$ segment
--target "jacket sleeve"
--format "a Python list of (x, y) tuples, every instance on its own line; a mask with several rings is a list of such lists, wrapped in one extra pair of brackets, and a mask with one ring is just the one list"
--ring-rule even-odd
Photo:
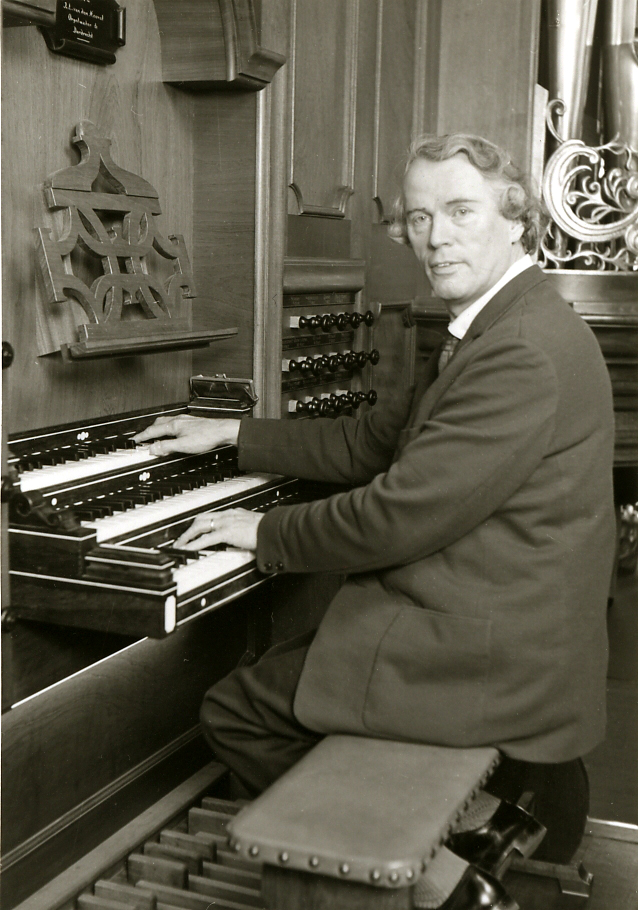
[(258, 531), (257, 561), (261, 570), (298, 572), (319, 571), (357, 573), (410, 563), (426, 556), (461, 538), (498, 509), (530, 476), (542, 460), (552, 436), (558, 396), (557, 378), (552, 364), (543, 352), (519, 338), (498, 340), (471, 359), (440, 400), (427, 420), (413, 422), (402, 434), (400, 455), (391, 465), (364, 486), (311, 503), (277, 508), (265, 514)]
[(401, 429), (405, 426), (413, 397), (413, 389), (401, 396), (397, 396), (385, 405), (372, 408), (359, 420), (345, 416), (335, 419), (322, 418), (309, 420), (242, 419), (238, 441), (238, 461), (240, 469), (278, 473), (306, 479), (333, 483), (356, 484), (367, 483), (390, 466)]

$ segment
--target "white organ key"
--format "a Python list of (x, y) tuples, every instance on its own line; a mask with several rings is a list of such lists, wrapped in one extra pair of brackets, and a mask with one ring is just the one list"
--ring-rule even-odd
[(173, 570), (173, 577), (177, 585), (177, 594), (178, 598), (189, 593), (202, 585), (213, 582), (254, 562), (256, 556), (252, 551), (231, 548), (224, 550), (214, 551), (199, 558), (190, 563), (180, 566)]
[(265, 474), (249, 474), (222, 481), (219, 481), (197, 489), (167, 497), (161, 500), (98, 519), (81, 521), (82, 526), (96, 529), (96, 543), (104, 542), (123, 534), (127, 534), (150, 526), (159, 522), (177, 519), (182, 515), (194, 509), (205, 509), (225, 498), (232, 497), (266, 486), (274, 480), (278, 479), (279, 475)]
[(25, 471), (20, 475), (20, 487), (22, 492), (47, 489), (54, 486), (88, 478), (112, 471), (141, 466), (151, 463), (160, 456), (150, 454), (150, 446), (139, 446), (134, 449), (128, 449), (89, 457), (76, 462), (72, 461), (56, 465)]

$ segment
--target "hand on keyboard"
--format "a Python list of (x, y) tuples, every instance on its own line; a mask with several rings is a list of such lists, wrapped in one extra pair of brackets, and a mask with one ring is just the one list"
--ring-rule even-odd
[(257, 529), (264, 514), (253, 511), (238, 508), (199, 515), (188, 529), (173, 544), (174, 549), (199, 550), (223, 543), (242, 549), (255, 551), (257, 547)]
[(241, 420), (229, 418), (204, 418), (182, 414), (174, 417), (160, 417), (150, 426), (133, 437), (136, 443), (146, 442), (156, 440), (150, 444), (150, 454), (160, 456), (174, 453), (203, 454), (222, 445), (236, 444)]

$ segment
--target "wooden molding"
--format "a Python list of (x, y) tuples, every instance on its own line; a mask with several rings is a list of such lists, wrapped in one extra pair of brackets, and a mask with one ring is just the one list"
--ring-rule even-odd
[(432, 93), (428, 70), (429, 62), (428, 32), (429, 18), (432, 14), (430, 10), (428, 0), (417, 0), (415, 33), (414, 38), (414, 80), (412, 126), (412, 139), (415, 139), (426, 131), (428, 118), (428, 112), (427, 108), (429, 97)]
[(376, 38), (374, 78), (374, 103), (373, 126), (373, 158), (372, 191), (373, 201), (376, 205), (379, 224), (386, 221), (383, 204), (380, 196), (379, 183), (380, 130), (381, 110), (382, 60), (383, 46), (383, 24), (384, 0), (377, 0), (377, 20), (376, 25), (377, 29)]
[[(259, 401), (254, 413), (259, 417), (278, 418), (281, 413), (281, 372), (283, 284), (283, 275), (287, 222), (287, 151), (290, 128), (290, 114), (287, 104), (287, 65), (268, 88), (257, 96), (255, 211), (255, 268), (253, 373)], [(277, 5), (270, 4), (262, 18), (262, 36), (268, 43), (273, 44), (285, 55), (288, 51), (288, 35), (289, 17), (285, 4)]]
[(48, 27), (54, 26), (56, 22), (56, 0), (2, 0), (3, 24), (7, 26), (28, 25), (36, 25)]
[(309, 200), (311, 191), (307, 186), (303, 186), (296, 163), (296, 100), (298, 55), (297, 50), (297, 0), (292, 0), (290, 25), (291, 41), (291, 52), (289, 84), (289, 104), (292, 126), (290, 138), (288, 183), (296, 200), (297, 214), (304, 214), (344, 219), (349, 198), (354, 192), (356, 109), (359, 10), (359, 0), (348, 0), (344, 5), (345, 58), (343, 62), (343, 78), (344, 90), (340, 174), (332, 192), (332, 197), (327, 204), (318, 204)]
[(271, 82), (274, 75), (286, 60), (282, 55), (261, 47), (258, 42), (253, 0), (154, 0), (162, 47), (162, 81), (195, 91), (216, 88), (259, 91)]
[(284, 261), (283, 289), (285, 294), (298, 294), (332, 292), (359, 292), (365, 285), (365, 260), (304, 258), (295, 259), (289, 258)]

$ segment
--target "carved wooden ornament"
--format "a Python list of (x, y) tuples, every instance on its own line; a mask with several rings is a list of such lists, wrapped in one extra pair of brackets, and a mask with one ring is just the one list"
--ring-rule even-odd
[[(78, 340), (60, 347), (72, 359), (204, 346), (211, 341), (236, 334), (236, 329), (192, 331), (188, 318), (180, 315), (183, 298), (194, 298), (195, 291), (189, 258), (182, 235), (163, 236), (153, 217), (161, 213), (158, 194), (149, 182), (115, 164), (110, 155), (110, 139), (99, 136), (94, 125), (86, 120), (77, 125), (73, 141), (82, 155), (79, 164), (55, 172), (45, 183), (45, 199), (50, 210), (66, 209), (66, 226), (62, 235), (54, 239), (51, 229), (37, 228), (37, 258), (48, 304), (64, 303), (71, 297), (81, 305), (88, 320), (86, 324), (78, 325)], [(103, 272), (89, 284), (74, 271), (73, 254), (80, 250)], [(173, 265), (173, 274), (165, 282), (148, 267), (154, 251)], [(98, 180), (105, 191), (93, 190)]]

